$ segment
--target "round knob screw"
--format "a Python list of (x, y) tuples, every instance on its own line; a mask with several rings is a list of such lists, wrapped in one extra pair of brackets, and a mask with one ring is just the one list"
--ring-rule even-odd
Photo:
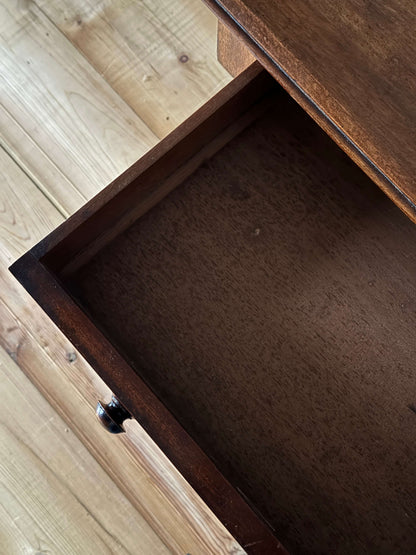
[(117, 398), (113, 395), (111, 400), (107, 405), (99, 401), (96, 408), (96, 414), (100, 422), (105, 429), (111, 433), (116, 434), (126, 432), (123, 426), (123, 422), (127, 419), (131, 419), (132, 415), (121, 404)]

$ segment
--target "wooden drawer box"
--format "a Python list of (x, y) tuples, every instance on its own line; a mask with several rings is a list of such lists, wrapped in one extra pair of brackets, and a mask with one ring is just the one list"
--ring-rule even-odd
[(255, 63), (192, 117), (69, 220), (13, 265), (12, 271), (112, 389), (119, 401), (144, 427), (248, 553), (284, 553), (279, 541), (293, 552), (336, 553), (410, 553), (416, 550), (415, 412), (414, 339), (416, 300), (416, 228), (400, 211)]

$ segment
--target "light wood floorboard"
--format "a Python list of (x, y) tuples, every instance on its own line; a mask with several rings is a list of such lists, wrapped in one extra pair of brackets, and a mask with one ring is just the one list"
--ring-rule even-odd
[(72, 42), (98, 72), (149, 127), (160, 138), (164, 137), (228, 82), (231, 77), (216, 60), (216, 20), (200, 0), (115, 0), (98, 2), (94, 0), (36, 0), (37, 4), (50, 19)]
[[(74, 188), (81, 199), (89, 199), (116, 177), (152, 146), (157, 142), (157, 137), (140, 118), (93, 68), (70, 42), (32, 2), (19, 8), (19, 2), (0, 0), (0, 57), (2, 68), (0, 73), (1, 105), (8, 115), (30, 138), (43, 155), (48, 157), (67, 179), (65, 188), (49, 180), (49, 194), (69, 212), (74, 208), (66, 201)], [(1, 129), (7, 144), (13, 143), (13, 126), (9, 120), (9, 125)]]
[[(99, 549), (102, 553), (169, 553), (167, 548), (145, 519), (120, 491), (117, 486), (48, 403), (19, 369), (29, 343), (22, 338), (22, 331), (27, 325), (31, 328), (37, 349), (42, 349), (37, 329), (45, 321), (40, 311), (31, 310), (31, 303), (7, 270), (8, 263), (42, 237), (47, 229), (51, 229), (64, 220), (62, 216), (8, 155), (0, 148), (0, 166), (2, 170), (0, 185), (0, 394), (0, 443), (2, 455), (0, 459), (0, 553), (91, 553)], [(35, 368), (41, 373), (46, 362), (40, 363), (32, 354), (29, 361), (31, 373)], [(20, 306), (14, 315), (10, 310), (9, 305)], [(56, 337), (52, 334), (49, 339), (54, 342)], [(74, 396), (69, 402), (76, 403)]]

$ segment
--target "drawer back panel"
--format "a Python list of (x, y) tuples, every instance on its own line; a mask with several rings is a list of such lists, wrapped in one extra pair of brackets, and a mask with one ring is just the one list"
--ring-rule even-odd
[(145, 380), (234, 485), (245, 494), (276, 529), (281, 542), (294, 551), (352, 553), (365, 552), (414, 552), (416, 548), (416, 441), (415, 375), (414, 368), (416, 308), (416, 228), (290, 99), (282, 96), (270, 111), (208, 161), (172, 193), (99, 252), (71, 278), (78, 299)]

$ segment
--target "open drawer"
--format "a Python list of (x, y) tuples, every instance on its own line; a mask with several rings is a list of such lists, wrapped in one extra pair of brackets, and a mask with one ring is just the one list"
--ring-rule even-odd
[(416, 228), (295, 103), (255, 64), (74, 216), (13, 265), (12, 271), (108, 384), (123, 406), (139, 421), (244, 548), (251, 553), (284, 553), (279, 541), (293, 552), (335, 553), (410, 553), (416, 551), (416, 421), (414, 364), (416, 308)]

